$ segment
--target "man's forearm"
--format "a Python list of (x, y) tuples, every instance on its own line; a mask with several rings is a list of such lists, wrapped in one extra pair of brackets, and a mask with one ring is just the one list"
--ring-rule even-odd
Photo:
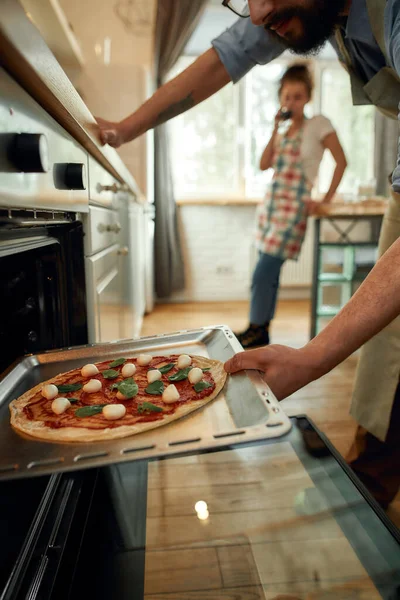
[(231, 80), (215, 49), (210, 49), (197, 59), (194, 63), (178, 76), (157, 90), (153, 96), (134, 113), (121, 122), (123, 133), (124, 142), (131, 141), (153, 127), (160, 125), (173, 118), (185, 112), (194, 106), (200, 103), (218, 91)]
[(310, 358), (317, 365), (316, 378), (329, 371), (341, 362), (390, 323), (396, 317), (400, 314), (400, 239), (398, 239), (381, 258), (355, 294), (335, 318), (328, 324), (326, 328), (304, 347), (304, 351), (309, 354)]

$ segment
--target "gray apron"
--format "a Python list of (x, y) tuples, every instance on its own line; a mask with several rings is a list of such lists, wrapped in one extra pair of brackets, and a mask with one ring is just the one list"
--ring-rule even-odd
[[(363, 346), (357, 370), (350, 413), (359, 424), (380, 440), (385, 440), (389, 426), (395, 391), (399, 382), (400, 370), (400, 317), (398, 317), (381, 332)], [(385, 66), (366, 85), (357, 75), (352, 65), (350, 56), (345, 46), (341, 30), (337, 29), (336, 39), (341, 55), (341, 61), (350, 74), (353, 100), (354, 105), (374, 104), (384, 115), (398, 119), (400, 95), (400, 80), (394, 69)], [(379, 244), (379, 257), (400, 237), (400, 195), (393, 192), (383, 222)], [(386, 0), (366, 0), (372, 30), (375, 38), (386, 60), (386, 64), (390, 64), (387, 55), (384, 37), (384, 15)]]

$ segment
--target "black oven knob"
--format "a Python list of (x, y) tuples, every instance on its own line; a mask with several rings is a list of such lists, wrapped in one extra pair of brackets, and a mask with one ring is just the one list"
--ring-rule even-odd
[(19, 171), (27, 173), (44, 173), (49, 171), (49, 159), (47, 137), (43, 134), (36, 134), (22, 133), (14, 136), (9, 147), (8, 153), (8, 157), (10, 161)]
[(85, 164), (83, 163), (67, 163), (65, 171), (65, 184), (68, 189), (73, 190), (86, 190), (87, 184), (87, 178)]

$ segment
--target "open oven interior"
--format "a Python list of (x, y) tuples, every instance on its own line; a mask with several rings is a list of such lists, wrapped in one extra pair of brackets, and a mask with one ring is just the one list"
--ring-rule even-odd
[(34, 220), (31, 215), (16, 210), (18, 216), (10, 217), (6, 216), (1, 219), (0, 234), (0, 373), (4, 371), (19, 357), (29, 353), (57, 348), (87, 344), (87, 327), (82, 224), (69, 215), (58, 215), (43, 213), (41, 217)]

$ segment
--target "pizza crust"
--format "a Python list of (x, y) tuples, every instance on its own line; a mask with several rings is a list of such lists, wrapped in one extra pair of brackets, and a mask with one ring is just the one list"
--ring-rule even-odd
[(199, 356), (192, 356), (192, 365), (202, 368), (209, 368), (215, 383), (215, 388), (211, 394), (203, 399), (186, 402), (177, 408), (173, 415), (167, 415), (162, 420), (117, 427), (110, 429), (96, 430), (80, 427), (68, 427), (53, 429), (47, 426), (42, 422), (28, 419), (22, 410), (41, 389), (44, 385), (62, 383), (65, 379), (65, 375), (76, 371), (76, 369), (59, 375), (34, 387), (15, 400), (10, 403), (11, 424), (17, 431), (25, 433), (32, 437), (55, 442), (87, 442), (102, 441), (118, 439), (138, 434), (165, 425), (182, 418), (202, 407), (216, 398), (224, 386), (227, 375), (221, 361), (211, 359)]

